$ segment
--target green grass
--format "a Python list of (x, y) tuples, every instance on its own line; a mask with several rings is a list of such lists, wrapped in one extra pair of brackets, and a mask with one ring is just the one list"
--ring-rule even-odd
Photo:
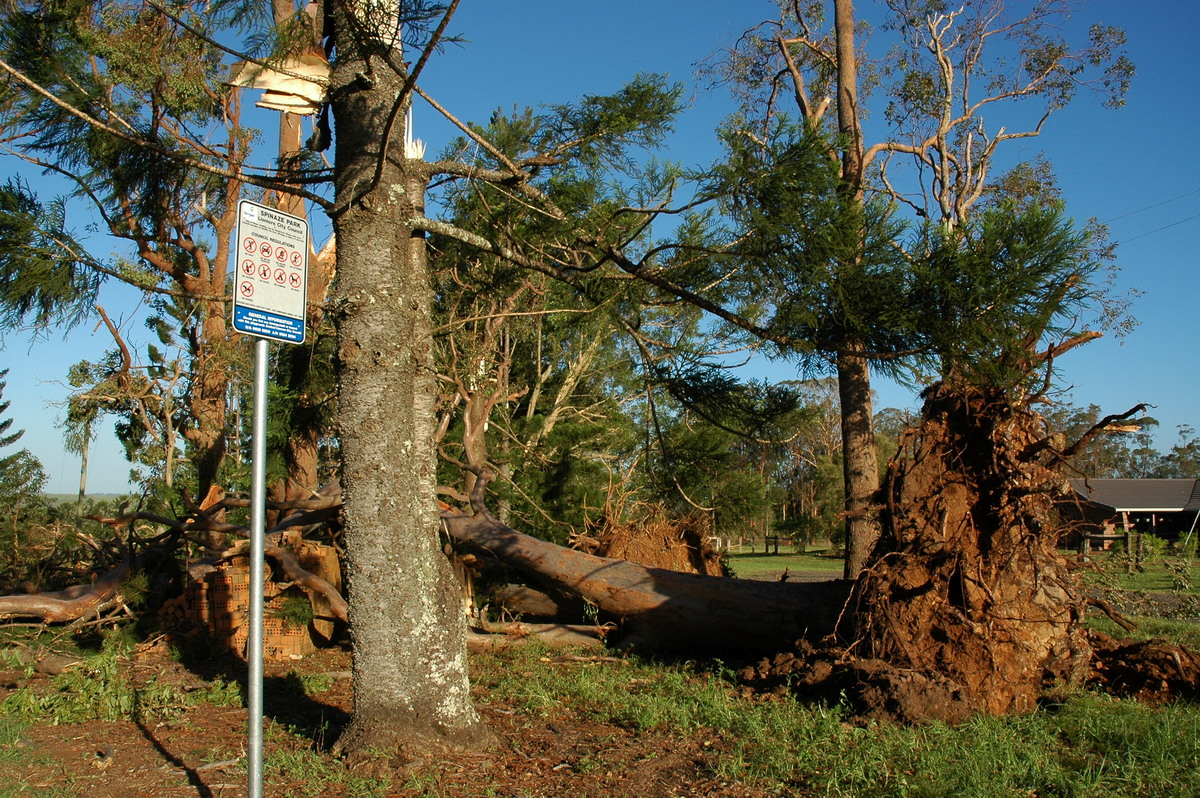
[(291, 787), (298, 790), (294, 795), (314, 798), (328, 793), (333, 784), (343, 788), (338, 792), (350, 798), (382, 798), (390, 793), (391, 779), (371, 776), (362, 776), (349, 771), (339, 759), (313, 750), (302, 743), (298, 746), (285, 738), (291, 732), (272, 726), (267, 729), (264, 739), (263, 775), (265, 784)]
[(0, 705), (0, 717), (33, 718), (55, 725), (74, 723), (95, 719), (104, 720), (142, 719), (168, 716), (186, 707), (202, 704), (236, 706), (241, 704), (241, 694), (238, 685), (217, 679), (202, 690), (186, 692), (152, 678), (135, 688), (128, 678), (125, 657), (119, 639), (114, 642), (106, 642), (101, 652), (87, 658), (81, 664), (52, 677), (46, 690), (41, 685), (20, 687), (9, 694)]
[(1186, 620), (1138, 617), (1129, 618), (1137, 627), (1131, 632), (1120, 627), (1106, 616), (1091, 611), (1088, 616), (1086, 626), (1101, 631), (1119, 640), (1129, 638), (1136, 640), (1163, 639), (1200, 651), (1200, 623), (1195, 620)]
[(1067, 796), (1085, 798), (1108, 796), (1196, 796), (1195, 762), (1200, 761), (1200, 710), (1193, 706), (1151, 707), (1080, 692), (1051, 708), (1020, 718), (980, 717), (956, 729), (939, 724), (913, 728), (886, 726), (862, 728), (844, 723), (840, 709), (805, 705), (789, 699), (757, 700), (737, 697), (724, 679), (688, 666), (668, 666), (636, 661), (587, 668), (547, 665), (528, 652), (486, 660), (478, 679), (489, 687), (492, 700), (505, 699), (527, 714), (551, 717), (567, 712), (643, 732), (708, 735), (722, 743), (707, 765), (717, 776), (783, 793), (810, 796), (985, 796)]
[(817, 571), (828, 573), (832, 579), (840, 577), (843, 571), (843, 558), (826, 556), (821, 552), (807, 552), (803, 554), (783, 553), (784, 549), (781, 547), (781, 554), (744, 553), (728, 555), (727, 562), (736, 576), (742, 578), (755, 578), (765, 573), (782, 571), (786, 568), (792, 571)]

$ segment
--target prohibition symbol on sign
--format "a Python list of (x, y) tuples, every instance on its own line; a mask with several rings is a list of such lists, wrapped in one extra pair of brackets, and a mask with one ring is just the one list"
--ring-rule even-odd
[(262, 204), (243, 199), (238, 201), (238, 225), (236, 237), (237, 254), (230, 265), (234, 276), (232, 311), (232, 326), (237, 332), (291, 344), (303, 343), (306, 332), (306, 302), (307, 268), (310, 250), (308, 221)]

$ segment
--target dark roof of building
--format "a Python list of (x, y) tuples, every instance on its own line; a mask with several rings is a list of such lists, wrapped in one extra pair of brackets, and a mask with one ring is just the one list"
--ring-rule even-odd
[(1200, 479), (1070, 479), (1071, 486), (1084, 500), (1110, 507), (1115, 511), (1162, 512), (1200, 511)]

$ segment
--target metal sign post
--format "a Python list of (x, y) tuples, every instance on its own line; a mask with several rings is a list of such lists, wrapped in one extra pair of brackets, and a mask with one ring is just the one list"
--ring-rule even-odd
[(269, 340), (300, 344), (305, 338), (308, 239), (308, 221), (247, 200), (239, 201), (237, 267), (234, 283), (233, 324), (235, 331), (256, 336), (253, 393), (250, 558), (249, 628), (246, 653), (248, 665), (248, 798), (262, 797), (264, 552), (266, 477), (266, 431)]

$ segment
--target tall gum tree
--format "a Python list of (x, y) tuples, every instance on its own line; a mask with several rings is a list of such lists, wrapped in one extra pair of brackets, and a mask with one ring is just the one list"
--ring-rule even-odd
[[(1060, 28), (1074, 7), (1065, 0), (968, 0), (955, 9), (922, 0), (888, 0), (887, 30), (895, 34), (895, 45), (885, 60), (869, 61), (864, 50), (868, 28), (856, 21), (853, 0), (781, 0), (779, 17), (749, 30), (715, 70), (741, 101), (746, 128), (764, 134), (780, 114), (790, 113), (808, 127), (837, 134), (831, 156), (841, 162), (843, 191), (858, 198), (877, 191), (950, 228), (961, 223), (993, 183), (997, 149), (1006, 141), (1036, 137), (1050, 115), (1066, 106), (1080, 90), (1096, 92), (1106, 105), (1119, 106), (1134, 69), (1123, 53), (1124, 35), (1119, 29), (1096, 25), (1072, 41)], [(879, 485), (871, 422), (870, 362), (896, 357), (896, 352), (872, 351), (848, 338), (834, 353), (841, 394), (848, 544), (846, 574), (852, 577), (863, 568), (881, 529), (870, 498)], [(882, 133), (869, 145), (864, 130), (871, 99), (859, 96), (859, 78), (865, 75), (885, 91)], [(1034, 108), (1036, 123), (1013, 131), (996, 123), (1002, 111), (1020, 120), (1023, 108)], [(900, 165), (916, 167), (906, 174)]]

